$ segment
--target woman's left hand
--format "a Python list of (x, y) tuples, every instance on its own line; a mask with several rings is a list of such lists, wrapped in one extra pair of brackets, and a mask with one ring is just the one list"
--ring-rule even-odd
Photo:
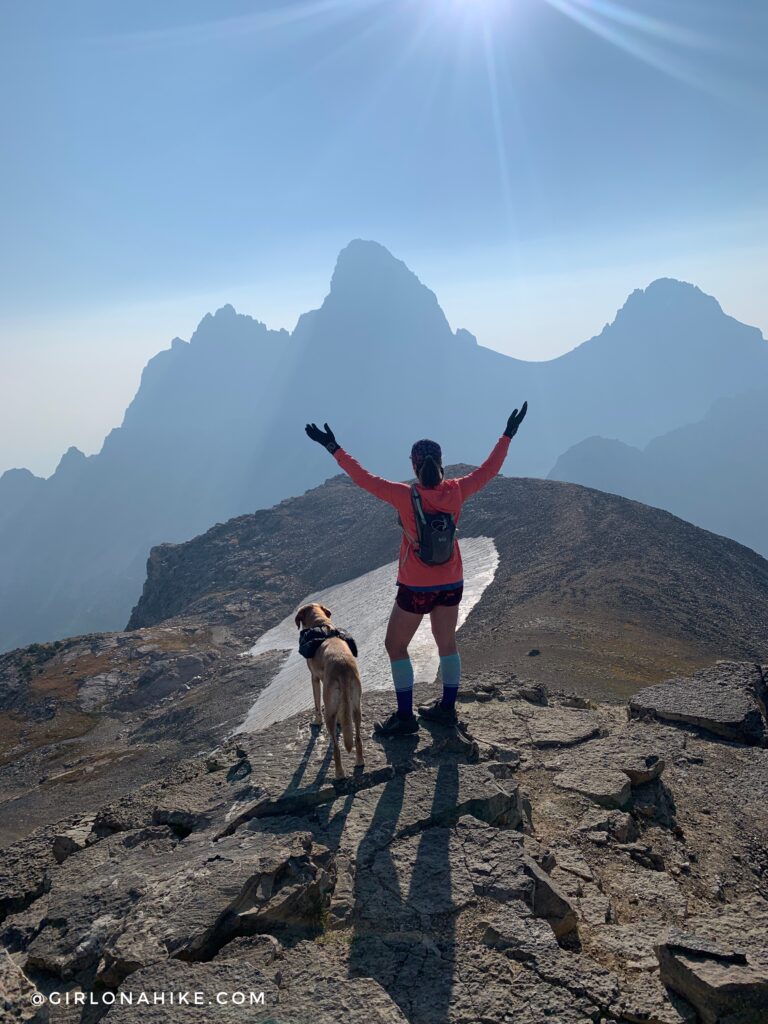
[(505, 436), (512, 438), (514, 437), (527, 412), (527, 401), (525, 401), (519, 411), (515, 409), (508, 419), (507, 426), (504, 432)]

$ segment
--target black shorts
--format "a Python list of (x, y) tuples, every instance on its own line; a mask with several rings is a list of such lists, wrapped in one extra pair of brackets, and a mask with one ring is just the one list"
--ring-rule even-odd
[(402, 609), (410, 613), (422, 615), (428, 614), (437, 606), (454, 606), (459, 604), (462, 599), (463, 591), (463, 584), (450, 589), (425, 591), (414, 590), (398, 582), (397, 587), (396, 604)]

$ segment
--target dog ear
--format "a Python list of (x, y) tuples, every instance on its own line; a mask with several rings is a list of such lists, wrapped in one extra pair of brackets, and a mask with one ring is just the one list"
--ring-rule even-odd
[(328, 618), (332, 618), (331, 612), (328, 608), (322, 605), (319, 605), (319, 606), (321, 610)]
[(295, 618), (295, 623), (297, 628), (301, 629), (303, 622), (303, 617), (309, 606), (304, 606), (300, 608)]

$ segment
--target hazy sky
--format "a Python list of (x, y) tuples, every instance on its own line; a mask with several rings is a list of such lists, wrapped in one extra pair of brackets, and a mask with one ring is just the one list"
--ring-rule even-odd
[(768, 62), (768, 6), (764, 0), (224, 0), (136, 0), (123, 4), (91, 0), (0, 0), (0, 110), (3, 144), (0, 186), (0, 470), (20, 464), (47, 475), (70, 443), (95, 452), (135, 392), (143, 363), (175, 335), (188, 337), (204, 313), (228, 301), (272, 326), (292, 328), (299, 313), (322, 302), (338, 250), (355, 236), (384, 243), (436, 291), (452, 325), (471, 329), (482, 343), (525, 358), (551, 358), (600, 330), (631, 290), (665, 274), (692, 281), (718, 298), (728, 313), (768, 331), (768, 197)]

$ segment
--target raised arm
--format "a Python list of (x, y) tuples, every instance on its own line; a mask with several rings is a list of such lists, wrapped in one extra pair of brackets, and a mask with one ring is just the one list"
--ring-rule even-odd
[(511, 440), (515, 435), (519, 426), (527, 412), (527, 400), (518, 412), (516, 408), (509, 417), (504, 434), (500, 437), (491, 453), (481, 466), (465, 476), (458, 479), (461, 490), (462, 501), (466, 501), (470, 496), (476, 493), (489, 483), (491, 479), (499, 473), (507, 454)]
[(396, 507), (399, 500), (402, 505), (403, 496), (409, 497), (409, 488), (407, 484), (387, 480), (371, 473), (362, 466), (338, 444), (332, 431), (326, 422), (324, 432), (314, 424), (308, 424), (304, 430), (310, 438), (323, 446), (333, 455), (337, 462), (356, 484), (378, 498)]

